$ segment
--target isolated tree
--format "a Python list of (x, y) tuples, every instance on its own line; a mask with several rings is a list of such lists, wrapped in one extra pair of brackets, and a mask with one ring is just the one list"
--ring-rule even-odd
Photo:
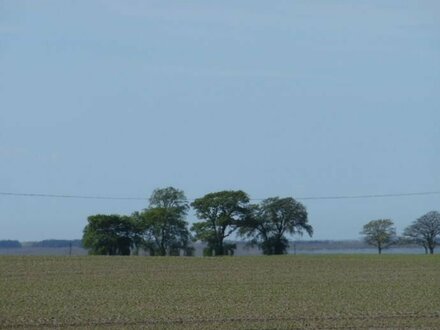
[(257, 244), (264, 254), (268, 255), (277, 254), (286, 254), (289, 246), (289, 242), (286, 236), (296, 234), (303, 235), (304, 231), (311, 237), (313, 233), (313, 228), (308, 222), (308, 218), (306, 209), (303, 204), (290, 197), (286, 198), (273, 197), (263, 200), (260, 205), (255, 205), (253, 208), (252, 216), (247, 217), (240, 229), (240, 234), (245, 237), (252, 238), (251, 243)]
[(160, 189), (156, 189), (152, 194), (150, 200), (149, 207), (142, 212), (133, 214), (144, 249), (145, 248), (149, 250), (151, 255), (158, 255), (162, 256), (169, 255), (179, 255), (181, 250), (188, 250), (191, 240), (191, 236), (188, 228), (188, 224), (185, 220), (189, 206), (188, 202), (183, 191), (170, 187)]
[(396, 242), (396, 230), (393, 221), (389, 219), (380, 219), (371, 221), (364, 226), (361, 234), (365, 236), (364, 239), (367, 243), (378, 248), (378, 253), (381, 254), (383, 249), (390, 246)]
[(85, 227), (83, 233), (83, 243), (84, 247), (89, 249), (89, 254), (104, 255), (129, 255), (131, 249), (134, 245), (135, 241), (135, 225), (130, 217), (117, 215), (105, 215), (99, 214), (88, 217), (88, 223)]
[(429, 253), (428, 245), (425, 238), (423, 236), (415, 224), (413, 224), (407, 227), (406, 227), (403, 233), (403, 237), (400, 238), (401, 243), (402, 245), (407, 244), (416, 244), (421, 246), (424, 248), (425, 254)]
[(408, 238), (414, 242), (423, 246), (425, 250), (425, 253), (433, 254), (435, 248), (437, 244), (437, 240), (440, 235), (440, 213), (436, 211), (431, 211), (421, 217), (415, 221), (409, 226), (405, 229), (403, 235)]
[(191, 205), (196, 211), (197, 217), (202, 221), (194, 223), (191, 229), (195, 232), (195, 238), (207, 243), (208, 247), (204, 254), (219, 256), (227, 254), (231, 254), (235, 246), (233, 245), (225, 245), (224, 240), (234, 232), (249, 213), (249, 196), (244, 192), (239, 190), (237, 191), (222, 191), (208, 194), (201, 198), (196, 199)]

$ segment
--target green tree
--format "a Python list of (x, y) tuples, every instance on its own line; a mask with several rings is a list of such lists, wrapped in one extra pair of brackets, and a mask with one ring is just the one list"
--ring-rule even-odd
[(133, 216), (137, 224), (138, 232), (140, 236), (143, 247), (149, 250), (151, 255), (158, 255), (162, 256), (169, 255), (180, 255), (180, 250), (190, 254), (191, 248), (189, 245), (191, 241), (191, 236), (188, 228), (188, 224), (185, 220), (189, 206), (183, 191), (170, 187), (160, 189), (156, 189), (152, 194), (150, 200), (149, 207), (142, 212), (135, 212)]
[(117, 215), (105, 215), (99, 214), (88, 217), (88, 223), (85, 227), (83, 233), (83, 243), (84, 247), (89, 249), (89, 254), (104, 255), (129, 255), (131, 250), (135, 243), (135, 225), (130, 217)]
[(252, 238), (251, 243), (257, 244), (264, 254), (268, 255), (277, 254), (286, 254), (289, 246), (289, 242), (285, 235), (291, 235), (296, 234), (303, 235), (304, 231), (311, 237), (313, 233), (313, 228), (308, 222), (308, 218), (306, 209), (301, 203), (290, 197), (286, 198), (273, 197), (263, 200), (260, 205), (253, 206), (253, 212), (252, 216), (247, 217), (240, 229), (240, 234), (245, 237)]
[(149, 202), (149, 208), (162, 208), (166, 209), (171, 210), (178, 213), (181, 217), (185, 216), (189, 208), (189, 205), (186, 197), (183, 191), (172, 187), (163, 188), (155, 189), (150, 197)]
[(195, 238), (207, 243), (209, 251), (205, 251), (205, 255), (212, 255), (219, 256), (227, 254), (232, 254), (235, 246), (224, 242), (226, 238), (230, 236), (237, 229), (241, 223), (249, 213), (249, 196), (244, 192), (240, 190), (236, 191), (222, 191), (208, 194), (201, 198), (196, 199), (191, 205), (196, 211), (197, 217), (202, 221), (194, 223), (191, 229), (195, 232)]
[(431, 211), (421, 217), (415, 221), (409, 226), (405, 229), (403, 235), (408, 238), (412, 241), (423, 246), (425, 250), (425, 253), (433, 254), (435, 248), (437, 244), (437, 240), (440, 235), (440, 213), (436, 211)]
[(396, 230), (393, 221), (389, 219), (380, 219), (371, 221), (364, 226), (360, 234), (365, 236), (364, 237), (365, 242), (369, 244), (378, 248), (378, 253), (381, 254), (383, 249), (388, 247), (395, 243), (396, 243)]

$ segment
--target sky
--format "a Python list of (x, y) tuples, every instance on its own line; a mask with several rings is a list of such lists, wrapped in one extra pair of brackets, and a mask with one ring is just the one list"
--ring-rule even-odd
[[(171, 186), (184, 190), (187, 197), (193, 199), (214, 191), (242, 189), (255, 199), (277, 196), (294, 198), (440, 191), (440, 2), (391, 0), (239, 1), (117, 1), (111, 0), (55, 1), (30, 1), (0, 0), (0, 192), (132, 197), (146, 197), (142, 200), (104, 200), (27, 197), (0, 195), (0, 239), (17, 239), (21, 241), (80, 238), (88, 216), (94, 214), (129, 214), (147, 207), (147, 199), (155, 188)], [(414, 220), (431, 210), (440, 210), (440, 197), (432, 195), (380, 198), (325, 200), (301, 200), (307, 208), (315, 239), (357, 239), (364, 224), (373, 219), (392, 218), (399, 233)], [(191, 213), (188, 222), (197, 221)]]

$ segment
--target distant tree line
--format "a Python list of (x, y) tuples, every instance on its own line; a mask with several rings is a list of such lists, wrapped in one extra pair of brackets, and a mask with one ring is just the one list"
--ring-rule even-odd
[[(233, 255), (236, 246), (226, 241), (233, 233), (248, 240), (250, 244), (258, 246), (266, 255), (287, 253), (289, 245), (288, 236), (295, 234), (312, 236), (314, 228), (309, 224), (306, 208), (301, 203), (290, 197), (284, 198), (276, 197), (268, 198), (257, 204), (251, 204), (248, 195), (242, 191), (223, 191), (210, 193), (189, 203), (183, 191), (172, 187), (157, 189), (152, 193), (147, 208), (139, 212), (134, 212), (130, 216), (118, 215), (105, 215), (101, 214), (89, 216), (88, 223), (83, 230), (83, 246), (89, 249), (89, 254), (106, 255), (123, 255), (136, 254), (141, 250), (148, 251), (150, 255), (160, 256), (185, 255), (189, 256), (194, 254), (193, 242), (198, 240), (207, 244), (203, 255), (212, 256)], [(191, 206), (194, 210), (199, 221), (194, 223), (190, 229), (186, 217)]]
[(20, 242), (16, 240), (0, 240), (0, 248), (21, 248), (22, 246)]
[[(53, 248), (74, 247), (78, 247), (82, 248), (82, 240), (77, 239), (73, 240), (47, 239), (49, 240), (45, 240), (34, 242), (26, 242), (24, 247), (30, 248), (28, 247), (47, 248)], [(16, 240), (0, 240), (0, 248), (23, 248), (23, 244)]]
[[(290, 197), (285, 198), (275, 197), (268, 198), (257, 204), (251, 204), (248, 195), (242, 191), (223, 191), (210, 193), (189, 203), (183, 191), (172, 187), (155, 190), (150, 197), (148, 207), (140, 212), (133, 212), (130, 216), (116, 214), (110, 215), (97, 214), (88, 217), (88, 224), (84, 227), (82, 243), (88, 249), (90, 254), (105, 255), (123, 255), (138, 254), (140, 250), (146, 251), (152, 256), (194, 255), (193, 242), (198, 241), (206, 243), (206, 247), (202, 253), (206, 256), (233, 255), (236, 245), (227, 241), (233, 234), (246, 239), (250, 245), (257, 246), (265, 255), (286, 254), (289, 247), (289, 238), (294, 234), (313, 236), (313, 229), (308, 220), (307, 210), (301, 203)], [(422, 246), (427, 254), (433, 254), (440, 238), (440, 212), (432, 211), (417, 219), (405, 229), (402, 236), (398, 237), (393, 221), (389, 219), (380, 219), (371, 221), (364, 226), (361, 232), (366, 243), (377, 247), (379, 255), (385, 249), (393, 245), (414, 244)], [(189, 227), (186, 217), (192, 206), (199, 221)], [(54, 239), (51, 244), (58, 244)]]
[(51, 239), (47, 239), (49, 240), (44, 240), (36, 242), (34, 242), (29, 246), (31, 247), (52, 248), (76, 247), (82, 247), (82, 241), (77, 239), (73, 240), (69, 240)]
[(392, 220), (388, 219), (380, 219), (371, 221), (364, 226), (361, 232), (366, 242), (371, 245), (377, 247), (379, 255), (381, 254), (383, 249), (387, 248), (393, 245), (407, 244), (410, 243), (419, 245), (423, 247), (426, 254), (434, 254), (435, 247), (439, 244), (440, 236), (440, 213), (436, 211), (430, 211), (413, 222), (412, 224), (405, 228), (401, 237), (396, 236), (396, 229)]

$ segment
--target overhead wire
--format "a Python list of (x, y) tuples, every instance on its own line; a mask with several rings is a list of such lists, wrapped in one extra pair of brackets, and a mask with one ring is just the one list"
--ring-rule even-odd
[[(31, 193), (4, 192), (0, 192), (0, 196), (21, 197), (53, 198), (78, 199), (101, 200), (114, 200), (137, 201), (144, 201), (150, 199), (147, 197), (113, 196), (93, 195), (82, 195), (60, 194)], [(296, 200), (331, 200), (354, 199), (388, 198), (395, 197), (425, 196), (430, 195), (440, 195), (440, 191), (429, 191), (425, 192), (415, 192), (399, 193), (377, 194), (349, 195), (340, 195), (318, 196), (313, 196), (295, 197)], [(265, 198), (250, 198), (251, 201), (261, 201)], [(187, 200), (191, 201), (196, 200), (193, 198)]]

